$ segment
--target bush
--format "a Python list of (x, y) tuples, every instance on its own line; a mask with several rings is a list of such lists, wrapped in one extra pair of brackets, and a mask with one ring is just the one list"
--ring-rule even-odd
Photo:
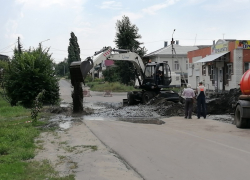
[(45, 90), (45, 94), (42, 101), (47, 104), (56, 104), (59, 100), (59, 85), (58, 80), (55, 76), (55, 72), (53, 68), (53, 64), (51, 56), (48, 52), (50, 50), (43, 50), (40, 45), (37, 49), (29, 50), (25, 52), (21, 53), (15, 52), (14, 56), (10, 63), (10, 68), (6, 74), (5, 79), (5, 84), (8, 97), (11, 99), (11, 105), (15, 105), (19, 102), (26, 107), (31, 107), (33, 101), (40, 91)]

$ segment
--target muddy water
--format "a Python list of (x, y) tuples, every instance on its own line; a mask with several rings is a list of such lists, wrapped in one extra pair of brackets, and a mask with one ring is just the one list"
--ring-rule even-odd
[[(159, 107), (163, 110), (161, 106), (149, 105), (145, 105), (125, 106), (124, 108), (121, 102), (112, 103), (114, 102), (86, 102), (85, 100), (84, 105), (85, 111), (89, 111), (83, 115), (79, 114), (75, 116), (71, 114), (64, 115), (60, 113), (52, 117), (50, 121), (53, 123), (58, 124), (59, 129), (62, 130), (68, 129), (72, 126), (72, 122), (77, 121), (89, 120), (110, 121), (124, 121), (134, 123), (155, 124), (160, 125), (165, 122), (160, 119), (168, 116), (161, 116), (159, 112)], [(210, 119), (227, 123), (232, 123), (233, 117), (229, 115), (208, 115), (206, 119)], [(69, 103), (61, 103), (61, 107), (70, 107), (73, 106)], [(195, 118), (195, 115), (192, 116)]]
[[(100, 102), (92, 103), (94, 102), (84, 102), (84, 107), (86, 111), (92, 110), (91, 111), (93, 112), (89, 113), (86, 113), (89, 115), (79, 115), (81, 114), (76, 115), (67, 113), (67, 115), (62, 114), (65, 112), (58, 110), (58, 111), (63, 113), (57, 114), (55, 116), (51, 117), (50, 122), (56, 124), (60, 130), (64, 130), (69, 128), (72, 126), (72, 122), (77, 121), (89, 120), (112, 121), (124, 121), (134, 123), (156, 124), (159, 125), (164, 123), (165, 122), (159, 119), (163, 117), (161, 116), (155, 112), (154, 107), (146, 105), (129, 106), (123, 107), (122, 103)], [(67, 103), (63, 103), (59, 106), (62, 108), (69, 107), (73, 106), (71, 104)]]

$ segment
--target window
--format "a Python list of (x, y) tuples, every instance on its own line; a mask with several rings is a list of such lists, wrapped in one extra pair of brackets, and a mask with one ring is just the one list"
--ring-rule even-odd
[(225, 68), (226, 72), (226, 80), (231, 80), (231, 75), (233, 74), (233, 70), (232, 63), (228, 63), (228, 65), (227, 63)]
[(206, 66), (204, 64), (202, 67), (202, 75), (205, 76), (206, 76)]
[(180, 79), (178, 75), (176, 78), (176, 81), (179, 81)]
[(188, 70), (188, 64), (189, 64), (187, 59), (186, 62), (186, 70)]
[(147, 66), (145, 70), (145, 76), (146, 78), (150, 78), (153, 77), (154, 72), (154, 68), (156, 67), (152, 66)]
[(174, 70), (179, 70), (180, 68), (178, 61), (174, 61)]
[(215, 77), (214, 66), (212, 65), (208, 65), (208, 74), (210, 77), (210, 81), (211, 79), (213, 86), (215, 83)]
[(248, 62), (246, 63), (244, 63), (244, 72), (245, 72), (250, 69), (250, 63)]

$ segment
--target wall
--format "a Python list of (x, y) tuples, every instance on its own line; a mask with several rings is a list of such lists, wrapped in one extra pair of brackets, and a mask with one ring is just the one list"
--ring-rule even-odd
[(206, 56), (211, 54), (211, 47), (208, 47), (200, 49), (193, 51), (189, 51), (187, 56), (189, 60), (189, 63), (193, 63), (192, 58), (195, 57), (201, 56), (202, 58), (206, 57)]
[[(171, 72), (175, 72), (179, 73), (178, 72), (181, 73), (181, 70), (183, 71), (182, 72), (187, 73), (188, 73), (188, 70), (186, 68), (186, 61), (188, 60), (186, 56), (182, 56), (177, 58), (176, 60), (176, 58), (168, 57), (158, 57), (160, 56), (151, 58), (152, 62), (158, 62), (158, 63), (162, 62), (167, 61), (170, 68)], [(182, 69), (180, 70), (175, 71), (177, 70), (174, 69), (174, 61), (177, 61), (177, 59), (181, 68)]]
[(243, 61), (246, 62), (250, 62), (250, 49), (243, 49)]
[(233, 49), (235, 50), (231, 51), (233, 55), (233, 75), (231, 76), (231, 80), (230, 80), (228, 85), (225, 86), (225, 90), (229, 90), (233, 88), (239, 88), (239, 85), (238, 85), (240, 82), (241, 78), (243, 74), (243, 50), (241, 49)]

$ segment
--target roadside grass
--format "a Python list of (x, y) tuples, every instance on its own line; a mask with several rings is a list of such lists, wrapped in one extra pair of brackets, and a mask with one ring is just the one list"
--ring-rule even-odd
[(120, 83), (118, 82), (114, 82), (110, 83), (106, 82), (89, 82), (85, 84), (89, 87), (90, 87), (90, 90), (94, 91), (98, 91), (103, 92), (109, 90), (113, 92), (122, 92), (135, 91), (139, 89), (136, 89), (132, 86), (128, 86)]
[[(114, 92), (123, 92), (136, 91), (140, 91), (140, 89), (137, 89), (132, 86), (128, 86), (120, 83), (118, 82), (113, 82), (111, 83), (107, 82), (103, 82), (103, 79), (96, 79), (93, 81), (86, 81), (86, 85), (91, 88), (89, 90), (96, 91), (104, 92), (108, 90)], [(171, 87), (167, 88), (163, 88), (163, 90), (171, 90), (178, 93), (182, 92), (184, 88), (182, 87)]]
[(59, 177), (58, 173), (52, 167), (48, 160), (45, 160), (41, 162), (33, 161), (32, 160), (35, 156), (35, 150), (40, 147), (35, 145), (35, 138), (37, 138), (42, 131), (38, 128), (45, 123), (40, 121), (36, 123), (25, 123), (32, 120), (30, 116), (31, 112), (30, 109), (26, 109), (21, 106), (15, 106), (11, 107), (0, 95), (0, 180), (24, 180), (22, 179), (29, 180), (35, 179), (40, 180), (40, 179), (67, 180), (73, 180), (75, 175), (70, 175), (66, 177)]

